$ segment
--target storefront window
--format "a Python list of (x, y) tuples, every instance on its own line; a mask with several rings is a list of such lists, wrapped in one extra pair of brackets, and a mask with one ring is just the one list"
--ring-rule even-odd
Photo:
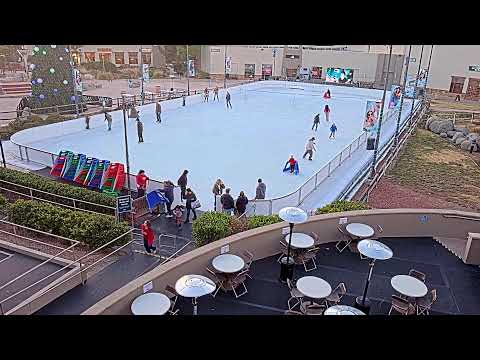
[(136, 52), (130, 52), (128, 53), (129, 59), (129, 64), (138, 64), (138, 53)]
[(100, 53), (99, 56), (99, 60), (103, 62), (111, 62), (111, 53)]
[(119, 65), (123, 65), (125, 63), (124, 60), (124, 52), (115, 52), (115, 64)]
[(142, 59), (144, 64), (151, 64), (151, 53), (142, 53)]
[(88, 63), (95, 62), (95, 52), (85, 52), (84, 54), (85, 58), (85, 62)]
[(245, 64), (245, 77), (250, 78), (250, 77), (254, 77), (255, 73), (255, 64)]

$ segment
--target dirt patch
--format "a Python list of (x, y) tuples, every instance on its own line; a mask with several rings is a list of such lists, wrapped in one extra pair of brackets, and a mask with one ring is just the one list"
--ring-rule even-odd
[[(466, 155), (453, 152), (449, 150), (444, 150), (436, 152), (428, 152), (421, 155), (421, 158), (425, 159), (426, 161), (431, 162), (438, 164), (447, 164), (451, 163), (452, 164), (456, 163), (461, 165), (465, 161), (470, 161)], [(430, 147), (426, 147), (426, 150), (434, 150)]]

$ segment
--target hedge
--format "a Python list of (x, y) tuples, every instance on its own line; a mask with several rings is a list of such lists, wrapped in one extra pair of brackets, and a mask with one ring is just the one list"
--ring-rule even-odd
[[(126, 222), (117, 223), (113, 216), (85, 212), (67, 209), (47, 203), (29, 200), (18, 200), (8, 206), (8, 217), (11, 222), (38, 230), (76, 240), (87, 245), (92, 249), (96, 248), (127, 232), (130, 228)], [(129, 236), (125, 236), (112, 245), (120, 245), (124, 244), (129, 240)]]
[(365, 203), (356, 201), (339, 200), (331, 203), (321, 208), (318, 208), (315, 212), (316, 215), (330, 213), (343, 212), (347, 211), (362, 210), (366, 210), (371, 208)]
[(202, 246), (209, 243), (246, 230), (260, 227), (280, 222), (283, 221), (276, 215), (256, 215), (249, 218), (245, 221), (233, 216), (228, 215), (224, 213), (210, 212), (205, 212), (194, 221), (192, 227), (192, 237), (195, 241), (198, 247)]
[[(108, 195), (98, 192), (93, 191), (88, 189), (58, 182), (41, 176), (30, 173), (24, 173), (16, 170), (5, 168), (0, 168), (0, 180), (4, 180), (9, 182), (58, 195), (72, 198), (106, 206), (114, 207), (116, 200)], [(38, 192), (34, 192), (34, 196), (51, 201), (60, 202), (66, 205), (71, 205), (71, 201), (66, 200)], [(113, 210), (92, 206), (85, 204), (84, 209), (111, 214)], [(8, 188), (19, 192), (26, 193), (25, 189), (4, 183), (0, 183), (2, 187)]]
[(8, 125), (0, 128), (0, 136), (2, 140), (8, 140), (14, 133), (30, 128), (61, 122), (66, 120), (69, 118), (58, 114), (52, 114), (46, 117), (45, 119), (38, 115), (33, 114), (26, 118), (18, 118), (8, 123)]

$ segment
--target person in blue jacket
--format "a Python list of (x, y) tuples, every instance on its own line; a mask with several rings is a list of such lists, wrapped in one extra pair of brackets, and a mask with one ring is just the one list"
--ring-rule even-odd
[(329, 139), (335, 139), (335, 134), (337, 130), (337, 128), (335, 124), (336, 123), (332, 123), (332, 124), (330, 128), (330, 134)]

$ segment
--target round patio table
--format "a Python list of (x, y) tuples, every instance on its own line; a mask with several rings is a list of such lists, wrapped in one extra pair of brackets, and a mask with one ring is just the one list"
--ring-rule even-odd
[(374, 234), (374, 229), (368, 225), (360, 223), (351, 223), (346, 226), (346, 231), (350, 234), (356, 237), (361, 238), (365, 238), (372, 237)]
[(159, 293), (152, 292), (144, 294), (138, 297), (132, 302), (131, 306), (131, 310), (134, 315), (163, 315), (167, 313), (170, 308), (171, 304), (170, 299), (166, 295)]
[(197, 298), (211, 293), (215, 291), (216, 287), (215, 283), (207, 277), (200, 275), (190, 274), (192, 275), (185, 275), (178, 279), (175, 285), (175, 290), (180, 296), (192, 298), (192, 302), (194, 307), (193, 311), (193, 315), (197, 315)]
[(324, 315), (366, 315), (362, 311), (353, 307), (345, 305), (335, 305), (330, 307), (324, 311)]
[[(314, 244), (314, 239), (310, 236), (306, 234), (302, 233), (292, 233), (291, 246), (295, 248), (302, 249), (311, 248)], [(288, 233), (285, 237), (286, 244), (287, 243), (288, 245), (290, 235)]]
[(408, 275), (395, 275), (391, 280), (391, 284), (394, 289), (398, 292), (408, 297), (415, 298), (423, 297), (427, 294), (428, 290), (426, 286), (423, 282), (418, 279)]
[(299, 279), (296, 284), (297, 289), (304, 295), (307, 297), (315, 299), (322, 299), (328, 297), (331, 293), (332, 290), (330, 284), (324, 280), (318, 277), (312, 276), (306, 276)]
[(240, 257), (236, 255), (232, 254), (223, 254), (216, 257), (212, 260), (212, 266), (217, 270), (223, 273), (229, 274), (238, 272), (244, 268), (245, 264), (244, 260)]

